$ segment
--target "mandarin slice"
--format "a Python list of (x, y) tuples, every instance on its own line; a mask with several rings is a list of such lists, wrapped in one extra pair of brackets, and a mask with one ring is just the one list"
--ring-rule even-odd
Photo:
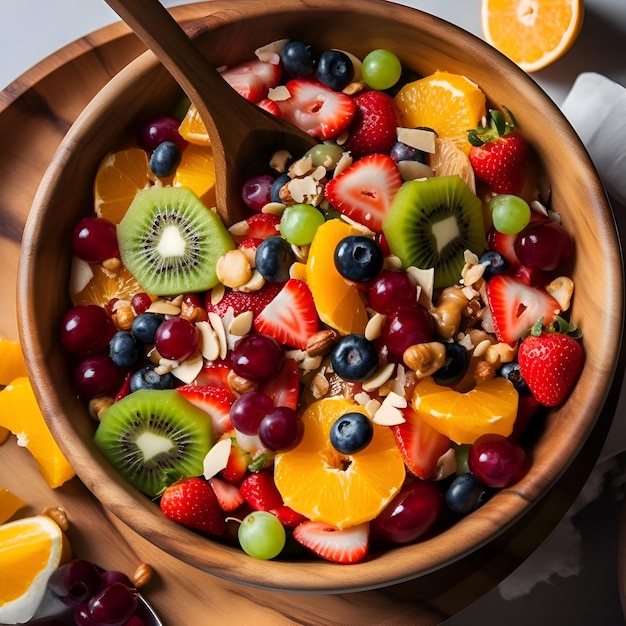
[(71, 556), (69, 544), (59, 526), (44, 514), (13, 521), (0, 525), (0, 624), (27, 623), (36, 612), (45, 594), (48, 580), (54, 571)]
[(0, 337), (0, 385), (7, 385), (13, 380), (18, 377), (27, 375), (27, 372), (20, 344), (5, 338)]
[(155, 175), (150, 170), (148, 157), (146, 152), (139, 148), (131, 148), (108, 154), (99, 165), (94, 182), (94, 207), (96, 215), (116, 224), (121, 220), (133, 199), (137, 191), (152, 186), (155, 180)]
[(136, 279), (125, 267), (121, 267), (117, 272), (113, 272), (106, 270), (102, 265), (93, 265), (91, 268), (93, 272), (93, 276), (84, 288), (80, 291), (70, 295), (74, 305), (87, 304), (96, 304), (100, 306), (106, 306), (112, 299), (126, 300), (130, 300), (134, 294), (140, 293), (144, 291)]
[(440, 176), (458, 175), (467, 185), (473, 193), (476, 193), (476, 185), (474, 172), (468, 156), (457, 144), (454, 140), (445, 138), (435, 138), (435, 152), (429, 156), (429, 164), (436, 176)]
[(18, 445), (27, 448), (36, 460), (40, 473), (48, 485), (52, 488), (59, 487), (74, 476), (74, 471), (55, 441), (45, 421), (37, 403), (31, 384), (27, 377), (19, 377), (0, 392), (0, 426), (7, 428), (16, 436)]
[(182, 153), (181, 161), (176, 170), (173, 181), (174, 186), (188, 187), (200, 198), (207, 207), (211, 208), (216, 205), (215, 186), (215, 171), (212, 147), (189, 144)]
[(302, 415), (304, 433), (301, 442), (293, 449), (276, 455), (274, 462), (274, 479), (286, 505), (313, 521), (320, 521), (341, 529), (374, 519), (400, 489), (405, 479), (405, 467), (393, 434), (389, 427), (374, 424), (374, 434), (371, 443), (362, 451), (349, 455), (338, 453), (330, 443), (330, 430), (334, 422), (343, 415), (350, 412), (365, 412), (363, 407), (351, 400), (339, 397), (321, 399), (310, 405)]
[(486, 115), (486, 97), (479, 87), (465, 76), (437, 70), (431, 75), (409, 83), (402, 87), (395, 97), (395, 101), (399, 116), (400, 125), (407, 128), (424, 127), (433, 128), (439, 137), (452, 139), (467, 155), (471, 147), (467, 137), (467, 130), (477, 127), (482, 117)]
[(331, 219), (320, 226), (317, 230), (310, 246), (306, 269), (306, 281), (312, 293), (318, 314), (322, 321), (342, 335), (354, 333), (363, 334), (368, 320), (367, 312), (361, 292), (354, 286), (349, 284), (336, 269), (334, 262), (334, 250), (342, 239), (348, 236), (361, 233), (357, 229), (339, 219)]
[(190, 143), (203, 146), (210, 146), (211, 142), (205, 125), (201, 118), (199, 113), (195, 106), (191, 104), (179, 128), (179, 134)]
[(482, 435), (491, 434), (510, 435), (516, 418), (518, 402), (518, 393), (509, 381), (499, 376), (481, 383), (466, 393), (457, 391), (452, 388), (436, 384), (431, 377), (427, 377), (418, 382), (415, 387), (412, 399), (412, 406), (417, 413), (434, 428), (458, 444), (471, 444)]
[(8, 520), (19, 510), (25, 506), (25, 503), (22, 499), (5, 488), (0, 486), (0, 524), (4, 523)]
[(481, 9), (481, 25), (484, 39), (527, 72), (537, 71), (549, 65), (559, 58), (572, 46), (582, 27), (584, 8), (584, 0), (482, 0)]

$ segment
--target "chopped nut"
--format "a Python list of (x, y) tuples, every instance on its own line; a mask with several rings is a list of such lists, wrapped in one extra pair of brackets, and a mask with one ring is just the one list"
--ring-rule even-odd
[(142, 588), (151, 582), (154, 573), (152, 567), (145, 563), (143, 563), (138, 566), (133, 574), (132, 579), (133, 586), (138, 589)]
[(248, 293), (258, 291), (265, 283), (265, 279), (260, 272), (256, 269), (254, 269), (249, 280), (245, 283), (239, 286), (237, 290), (244, 293)]
[[(282, 215), (286, 207), (285, 203), (279, 202), (269, 202), (262, 207), (261, 212), (264, 213), (270, 213), (276, 215)], [(254, 259), (251, 260), (251, 265), (254, 266)], [(243, 250), (244, 252), (247, 250)]]
[(459, 331), (463, 313), (469, 302), (460, 286), (451, 286), (445, 288), (441, 294), (436, 306), (430, 310), (437, 323), (437, 330), (439, 335), (445, 339), (452, 339)]
[(115, 307), (112, 314), (113, 321), (116, 327), (121, 330), (128, 330), (130, 329), (135, 318), (134, 312), (130, 303), (124, 302), (119, 306)]
[(189, 299), (183, 299), (180, 305), (180, 317), (194, 323), (207, 320), (208, 318), (206, 309)]
[(374, 423), (387, 426), (397, 425), (405, 422), (406, 421), (400, 409), (406, 408), (407, 402), (405, 398), (392, 392), (385, 398), (373, 418)]
[(434, 177), (435, 173), (429, 165), (420, 162), (407, 160), (402, 160), (397, 163), (398, 170), (403, 180), (408, 181), (419, 180)]
[[(287, 167), (292, 158), (292, 156), (288, 151), (283, 149), (278, 151), (274, 153), (271, 159), (269, 164), (273, 169), (279, 173), (283, 173), (287, 171)], [(231, 233), (233, 234), (231, 229)]]
[(288, 173), (291, 178), (295, 178), (305, 176), (313, 170), (312, 156), (307, 156), (309, 157), (304, 157), (297, 160), (289, 167)]
[(416, 149), (433, 154), (435, 151), (435, 143), (436, 133), (433, 131), (428, 129), (410, 128), (398, 127), (396, 132), (398, 141)]
[(335, 167), (334, 174), (335, 178), (337, 176), (344, 170), (352, 164), (353, 160), (351, 154), (348, 152), (344, 152), (341, 156)]
[(231, 390), (237, 394), (242, 394), (249, 391), (254, 391), (259, 385), (255, 382), (238, 375), (234, 371), (230, 370), (227, 377), (227, 382)]
[(429, 308), (432, 304), (432, 300), (434, 289), (434, 268), (423, 269), (411, 266), (406, 269), (406, 273), (413, 278), (418, 286), (421, 290), (418, 294), (418, 302)]
[(238, 236), (242, 237), (247, 235), (249, 229), (249, 225), (246, 220), (242, 220), (231, 225), (228, 229), (231, 235)]
[(328, 392), (330, 388), (330, 384), (327, 378), (323, 374), (318, 372), (313, 378), (311, 382), (311, 391), (314, 398), (319, 399), (325, 396)]
[(496, 374), (496, 367), (492, 364), (486, 361), (482, 360), (476, 364), (474, 371), (474, 379), (477, 384), (481, 382), (485, 382), (494, 378)]
[(117, 257), (113, 257), (102, 262), (102, 266), (107, 272), (117, 273), (121, 269), (122, 265), (121, 259)]
[(545, 288), (548, 293), (557, 301), (560, 307), (561, 311), (566, 311), (569, 309), (574, 288), (574, 282), (568, 276), (560, 276), (551, 281)]
[(457, 469), (456, 454), (455, 449), (452, 447), (444, 453), (438, 460), (433, 476), (431, 476), (431, 480), (437, 481), (442, 480), (455, 473)]
[(465, 286), (469, 286), (473, 285), (479, 281), (483, 276), (486, 266), (482, 264), (476, 264), (474, 265), (466, 264), (462, 270), (461, 275), (463, 282)]
[(282, 85), (277, 86), (269, 89), (267, 97), (271, 100), (275, 102), (283, 101), (288, 100), (291, 96), (291, 94), (286, 86)]
[(210, 361), (214, 361), (218, 359), (220, 355), (221, 348), (218, 336), (211, 323), (207, 321), (197, 322), (196, 326), (200, 332), (200, 350), (204, 358)]
[(58, 507), (48, 507), (43, 510), (41, 514), (47, 517), (56, 523), (59, 528), (65, 533), (69, 530), (69, 521), (65, 509)]
[(221, 359), (225, 359), (227, 355), (228, 348), (225, 329), (224, 328), (222, 320), (219, 315), (213, 312), (209, 312), (208, 317), (209, 317), (209, 321), (215, 332), (217, 336), (219, 342), (220, 348), (220, 352), (219, 356)]
[(517, 346), (512, 346), (506, 343), (497, 343), (488, 346), (485, 352), (485, 360), (497, 368), (502, 364), (513, 361), (517, 353)]
[(354, 96), (361, 92), (366, 88), (366, 84), (362, 81), (354, 81), (350, 83), (342, 90), (345, 95)]
[(365, 392), (372, 391), (380, 387), (390, 379), (394, 371), (395, 367), (395, 363), (388, 363), (377, 369), (377, 371), (369, 379), (363, 382), (362, 387)]
[(280, 60), (280, 53), (288, 39), (279, 39), (255, 49), (255, 55), (259, 60), (277, 65)]
[(171, 369), (171, 373), (178, 379), (187, 384), (191, 383), (195, 380), (202, 370), (204, 363), (203, 356), (198, 349), (195, 353), (177, 366)]
[(446, 359), (446, 350), (445, 345), (440, 342), (428, 342), (413, 345), (406, 349), (403, 355), (403, 360), (405, 365), (415, 372), (418, 378), (422, 378), (430, 375), (442, 367)]
[(233, 249), (222, 255), (217, 261), (215, 270), (218, 280), (227, 287), (235, 289), (240, 287), (248, 282), (252, 276), (252, 269), (246, 256), (240, 249)]
[(163, 299), (156, 299), (150, 306), (146, 311), (146, 312), (159, 314), (164, 315), (178, 316), (181, 312), (181, 308), (169, 300)]
[(305, 349), (308, 356), (322, 356), (328, 354), (337, 340), (338, 334), (335, 330), (329, 329), (325, 329), (312, 334), (307, 341)]
[(100, 396), (90, 400), (88, 406), (88, 411), (90, 415), (94, 420), (99, 421), (101, 420), (102, 415), (107, 408), (113, 404), (114, 398), (106, 396)]

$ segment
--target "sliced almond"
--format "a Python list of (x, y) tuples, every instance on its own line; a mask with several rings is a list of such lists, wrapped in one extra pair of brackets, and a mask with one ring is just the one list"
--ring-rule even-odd
[(219, 358), (225, 359), (227, 355), (228, 349), (226, 334), (222, 320), (219, 315), (213, 312), (209, 312), (208, 315), (209, 321), (217, 336), (220, 348)]
[(377, 389), (390, 379), (395, 369), (395, 363), (387, 363), (378, 369), (374, 374), (374, 375), (367, 380), (363, 382), (362, 387), (365, 392)]
[(252, 311), (245, 311), (233, 318), (228, 327), (228, 333), (241, 337), (246, 335), (251, 331), (254, 316)]
[(271, 63), (277, 65), (280, 61), (280, 53), (289, 39), (279, 39), (264, 45), (255, 50), (255, 55), (260, 61)]
[(93, 269), (89, 263), (74, 256), (72, 260), (70, 276), (70, 287), (69, 285), (70, 295), (74, 295), (82, 291), (86, 287), (93, 277), (94, 275)]
[(200, 332), (200, 350), (204, 358), (210, 361), (215, 361), (220, 355), (220, 344), (217, 334), (210, 323), (206, 321), (196, 323), (196, 326)]
[(417, 180), (434, 177), (435, 173), (429, 165), (416, 161), (404, 160), (398, 162), (397, 165), (399, 171), (404, 181)]
[(192, 383), (200, 373), (204, 364), (203, 356), (199, 350), (197, 352), (179, 365), (171, 370), (171, 373), (178, 379), (187, 384)]
[(364, 335), (370, 342), (376, 339), (381, 336), (382, 327), (386, 318), (384, 314), (379, 313), (375, 313), (368, 321), (365, 328)]
[(269, 89), (267, 97), (274, 102), (285, 101), (291, 98), (291, 94), (286, 86), (282, 85)]
[(416, 282), (421, 289), (419, 300), (420, 303), (428, 307), (432, 304), (432, 300), (434, 289), (434, 268), (424, 269), (418, 268), (414, 266), (409, 266), (406, 271)]
[(380, 425), (391, 426), (401, 424), (406, 421), (402, 413), (401, 408), (406, 408), (407, 402), (405, 398), (393, 392), (390, 392), (383, 401), (380, 407), (376, 412), (373, 418), (373, 422)]
[(399, 127), (397, 130), (397, 140), (411, 147), (431, 154), (435, 152), (435, 142), (436, 134), (434, 131), (426, 129), (410, 128)]
[(159, 314), (164, 315), (178, 316), (181, 311), (180, 307), (168, 300), (160, 299), (154, 301), (146, 311), (146, 312)]
[(207, 480), (216, 475), (227, 466), (228, 461), (232, 445), (232, 441), (228, 436), (226, 438), (219, 440), (209, 451), (206, 455), (203, 462), (203, 475)]

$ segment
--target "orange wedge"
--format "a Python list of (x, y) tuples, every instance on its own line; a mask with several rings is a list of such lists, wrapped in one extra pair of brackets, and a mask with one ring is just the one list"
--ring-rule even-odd
[(212, 147), (208, 146), (203, 146), (195, 145), (190, 143), (186, 147), (182, 154), (180, 163), (177, 168), (173, 181), (173, 186), (181, 186), (190, 188), (203, 202), (209, 208), (215, 206), (215, 171)]
[(8, 385), (11, 381), (20, 376), (26, 376), (27, 372), (22, 352), (19, 343), (0, 337), (0, 385)]
[(151, 186), (156, 179), (149, 168), (148, 156), (145, 151), (139, 148), (130, 148), (107, 155), (101, 163), (97, 171), (94, 183), (94, 208), (97, 215), (115, 224), (119, 223), (134, 198), (137, 191)]
[(8, 624), (28, 622), (34, 615), (44, 597), (49, 578), (56, 569), (70, 557), (70, 547), (62, 531), (53, 520), (43, 515), (39, 515), (10, 522), (0, 525), (0, 623)]
[(405, 480), (405, 467), (391, 428), (374, 424), (374, 435), (372, 441), (364, 450), (352, 455), (341, 454), (332, 447), (329, 437), (332, 424), (341, 416), (350, 412), (364, 412), (363, 407), (348, 399), (335, 397), (320, 400), (309, 406), (302, 415), (304, 434), (300, 444), (292, 450), (276, 455), (274, 463), (274, 477), (276, 485), (286, 504), (309, 519), (326, 523), (341, 529), (374, 519), (399, 490)]
[(425, 378), (418, 382), (413, 393), (412, 406), (419, 415), (434, 428), (458, 444), (471, 444), (482, 435), (491, 434), (510, 435), (516, 418), (518, 402), (518, 393), (509, 381), (501, 377), (497, 377), (477, 385), (465, 394), (449, 387), (437, 385), (431, 378)]
[(481, 7), (482, 34), (485, 40), (517, 64), (527, 72), (537, 71), (547, 66), (559, 58), (572, 46), (580, 31), (583, 21), (584, 5), (583, 0), (483, 0)]
[(134, 277), (125, 267), (121, 267), (119, 271), (115, 272), (108, 271), (100, 265), (93, 265), (91, 268), (93, 272), (93, 277), (82, 290), (75, 294), (71, 294), (71, 298), (74, 305), (87, 304), (96, 304), (100, 306), (106, 306), (112, 299), (126, 300), (130, 300), (134, 294), (140, 293), (144, 291), (143, 289)]
[(433, 170), (436, 176), (441, 176), (458, 175), (468, 186), (473, 193), (476, 193), (475, 175), (468, 156), (464, 151), (459, 148), (454, 140), (443, 138), (435, 138), (435, 152), (429, 156), (429, 164)]
[(471, 146), (467, 138), (467, 131), (478, 126), (481, 119), (486, 113), (486, 97), (478, 86), (465, 76), (437, 70), (431, 75), (409, 83), (402, 87), (395, 97), (395, 101), (398, 111), (400, 125), (407, 128), (426, 127), (434, 129), (439, 137), (452, 139), (464, 153), (469, 153)]
[(44, 479), (51, 488), (59, 487), (74, 476), (74, 471), (58, 446), (49, 430), (37, 403), (30, 381), (25, 377), (19, 377), (0, 392), (0, 426), (7, 428), (16, 436), (18, 445), (25, 447), (29, 450), (36, 460), (39, 470)]
[(210, 139), (205, 125), (201, 118), (199, 113), (193, 104), (191, 104), (179, 128), (179, 134), (190, 143), (205, 146), (211, 145)]
[(347, 283), (337, 270), (334, 263), (334, 251), (340, 241), (347, 236), (361, 233), (357, 229), (339, 219), (331, 219), (318, 228), (310, 246), (309, 254), (306, 266), (306, 281), (312, 293), (318, 314), (322, 321), (342, 335), (354, 333), (363, 334), (368, 320), (365, 304), (360, 292), (356, 287)]
[(0, 486), (0, 524), (4, 523), (8, 520), (19, 510), (25, 506), (25, 502), (19, 497), (8, 490)]

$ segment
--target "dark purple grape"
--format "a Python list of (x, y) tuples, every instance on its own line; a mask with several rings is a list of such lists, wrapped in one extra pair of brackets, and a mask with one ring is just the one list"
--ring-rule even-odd
[(181, 362), (187, 359), (198, 349), (200, 338), (200, 332), (196, 326), (188, 320), (181, 317), (173, 317), (166, 320), (159, 325), (154, 336), (155, 346), (160, 355), (168, 359)]
[(102, 352), (107, 352), (109, 342), (117, 330), (111, 318), (103, 307), (92, 304), (74, 306), (64, 315), (61, 326), (60, 338), (63, 346), (67, 351), (76, 356), (83, 357)]
[(87, 400), (100, 396), (115, 396), (121, 387), (125, 376), (124, 371), (114, 364), (112, 360), (107, 356), (98, 355), (96, 356), (88, 357), (80, 363), (75, 372), (74, 378), (76, 390), (81, 397)]
[(522, 446), (511, 438), (493, 434), (480, 437), (470, 448), (468, 459), (468, 465), (471, 472), (480, 482), (489, 487), (502, 488), (511, 484), (521, 477), (525, 466), (525, 452)]
[(247, 435), (257, 435), (262, 420), (270, 413), (274, 410), (274, 402), (270, 397), (259, 391), (248, 391), (239, 396), (233, 403), (230, 409), (230, 416), (231, 422), (234, 428), (241, 433)]
[(253, 211), (260, 212), (265, 205), (271, 202), (271, 192), (275, 177), (268, 175), (259, 175), (251, 178), (244, 182), (242, 189), (242, 198), (245, 204)]
[(260, 383), (266, 382), (275, 377), (282, 367), (284, 362), (284, 350), (278, 341), (268, 335), (260, 334), (249, 334), (238, 341), (231, 353), (231, 360), (233, 369), (237, 375), (252, 381)]
[(99, 589), (101, 584), (100, 573), (97, 567), (90, 562), (82, 559), (74, 559), (56, 569), (52, 574), (48, 582), (48, 587), (66, 606), (75, 607), (84, 603)]
[(170, 115), (160, 115), (149, 120), (139, 128), (138, 137), (138, 145), (149, 154), (160, 144), (166, 141), (175, 142), (182, 151), (186, 147), (187, 142), (180, 134), (178, 130), (181, 122), (175, 117)]
[(417, 302), (417, 288), (415, 283), (411, 277), (406, 273), (401, 271), (384, 269), (374, 279), (370, 285), (368, 293), (369, 303), (374, 310), (380, 313), (387, 314), (392, 312), (403, 306), (411, 306)]
[(101, 263), (108, 259), (119, 257), (119, 250), (115, 225), (104, 219), (93, 216), (82, 218), (74, 228), (72, 239), (72, 251), (79, 258), (90, 263)]
[(571, 238), (563, 226), (555, 222), (549, 221), (533, 221), (515, 238), (514, 248), (516, 255), (522, 264), (529, 267), (547, 271), (555, 270), (565, 258), (571, 254), (572, 248)]
[(299, 442), (302, 437), (303, 431), (303, 424), (296, 411), (289, 407), (281, 406), (276, 408), (263, 417), (259, 425), (258, 434), (264, 446), (273, 451), (282, 451), (287, 450), (293, 447)]
[(432, 341), (435, 334), (435, 324), (432, 316), (426, 307), (416, 303), (411, 306), (403, 307), (387, 315), (381, 330), (381, 340), (387, 347), (390, 353), (401, 358), (405, 350), (412, 345)]
[(133, 587), (133, 583), (125, 573), (119, 571), (113, 570), (108, 570), (101, 573), (101, 587), (105, 587), (115, 582), (119, 582), (131, 588)]
[(99, 626), (94, 620), (89, 611), (88, 605), (86, 602), (75, 608), (74, 614), (74, 620), (75, 626)]
[(136, 590), (120, 582), (114, 582), (96, 593), (88, 602), (88, 609), (94, 622), (99, 626), (123, 626), (134, 614), (137, 608), (138, 599)]

